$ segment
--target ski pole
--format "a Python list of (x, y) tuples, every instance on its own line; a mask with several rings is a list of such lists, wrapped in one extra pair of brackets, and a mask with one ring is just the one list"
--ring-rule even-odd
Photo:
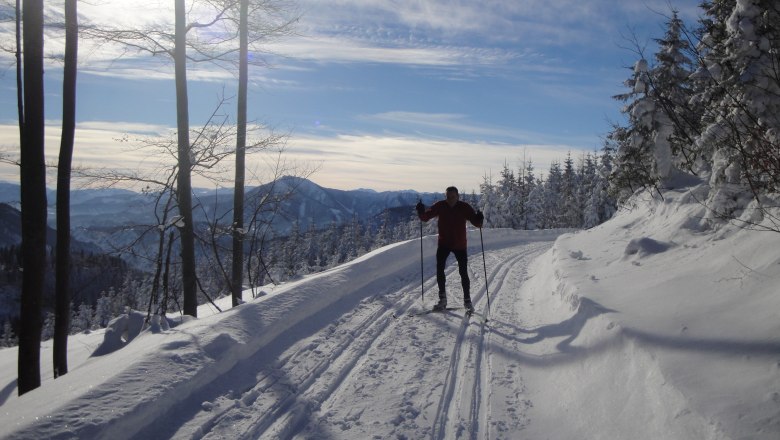
[(421, 273), (421, 299), (422, 305), (424, 308), (424, 283), (423, 260), (423, 223), (420, 219), (420, 251), (421, 259), (420, 257)]
[(485, 258), (484, 243), (482, 229), (480, 226), (480, 235), (482, 254), (484, 274), (485, 276), (486, 291), (487, 299), (487, 309), (485, 317), (485, 321), (487, 323), (490, 309), (490, 303), (489, 290), (487, 274), (486, 269), (486, 263)]

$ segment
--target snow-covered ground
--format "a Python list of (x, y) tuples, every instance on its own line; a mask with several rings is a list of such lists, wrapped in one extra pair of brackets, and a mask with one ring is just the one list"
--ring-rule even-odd
[[(21, 398), (15, 395), (16, 349), (0, 350), (0, 438), (178, 438), (459, 439), (779, 439), (780, 430), (780, 234), (725, 227), (715, 231), (702, 226), (703, 209), (685, 191), (665, 193), (665, 201), (644, 201), (597, 228), (580, 232), (483, 230), (490, 308), (487, 324), (479, 315), (466, 319), (461, 308), (440, 314), (409, 316), (435, 302), (434, 237), (424, 238), (424, 307), (420, 298), (420, 241), (390, 245), (341, 267), (277, 287), (268, 295), (217, 315), (202, 307), (201, 317), (160, 333), (144, 333), (113, 354), (89, 357), (103, 341), (104, 331), (70, 337), (70, 373), (55, 381), (50, 378), (51, 343), (44, 344), (44, 384)], [(478, 230), (469, 235), (473, 298), (479, 312), (485, 314), (488, 302)], [(447, 273), (450, 305), (460, 305), (460, 285), (453, 257)]]

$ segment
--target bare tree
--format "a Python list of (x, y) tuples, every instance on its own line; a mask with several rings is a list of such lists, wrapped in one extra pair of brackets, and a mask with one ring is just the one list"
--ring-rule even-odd
[(44, 84), (43, 80), (44, 40), (43, 0), (24, 0), (22, 11), (23, 31), (23, 101), (20, 118), (21, 132), (21, 170), (20, 174), (22, 219), (22, 256), (23, 274), (19, 337), (18, 378), (18, 391), (20, 395), (40, 386), (40, 340), (42, 328), (41, 309), (44, 273), (46, 269), (46, 232), (47, 208), (44, 148)]
[[(191, 159), (191, 146), (189, 142), (189, 124), (187, 86), (187, 61), (222, 63), (234, 64), (236, 52), (243, 51), (240, 57), (246, 78), (247, 48), (265, 42), (269, 37), (284, 34), (295, 20), (265, 20), (260, 17), (265, 12), (269, 16), (280, 17), (284, 8), (276, 7), (284, 1), (254, 0), (229, 0), (213, 1), (203, 0), (192, 4), (200, 4), (211, 13), (204, 21), (187, 23), (187, 6), (184, 0), (175, 0), (175, 30), (173, 35), (164, 29), (127, 30), (92, 27), (85, 29), (85, 34), (102, 41), (118, 43), (154, 54), (167, 54), (174, 59), (177, 97), (178, 154), (179, 168), (177, 191), (178, 205), (184, 224), (180, 232), (185, 314), (196, 316), (197, 311), (195, 255), (194, 250), (195, 234), (192, 216)], [(243, 158), (245, 147), (239, 144), (246, 139), (244, 127), (237, 141), (237, 166), (236, 173), (243, 173)], [(246, 85), (245, 83), (238, 104), (244, 106), (244, 112), (239, 111), (239, 125), (246, 125)], [(242, 49), (232, 44), (241, 26), (241, 18), (235, 20), (235, 13), (239, 8), (239, 16), (243, 15), (244, 42), (239, 45)], [(237, 174), (238, 189), (235, 196), (243, 197), (243, 176)], [(242, 228), (238, 224), (235, 228), (238, 250), (242, 249), (240, 233)], [(219, 30), (201, 35), (199, 31), (213, 27)], [(248, 17), (253, 17), (251, 26)]]
[(239, 67), (237, 125), (237, 142), (236, 147), (232, 239), (232, 253), (231, 288), (232, 306), (234, 307), (240, 304), (242, 300), (243, 276), (244, 239), (245, 234), (244, 227), (245, 159), (247, 108), (248, 62), (248, 8), (249, 0), (240, 0), (240, 14), (239, 27), (240, 31), (239, 44)]
[(67, 351), (67, 344), (70, 325), (70, 220), (70, 200), (71, 166), (74, 146), (76, 105), (76, 87), (78, 48), (78, 29), (77, 0), (65, 0), (65, 52), (64, 67), (62, 132), (58, 164), (57, 187), (57, 225), (55, 303), (55, 320), (53, 353), (54, 373), (55, 378), (68, 372)]
[[(248, 67), (248, 52), (251, 34), (252, 42), (256, 42), (258, 37), (264, 38), (277, 37), (288, 34), (295, 19), (279, 19), (284, 13), (285, 8), (281, 7), (282, 2), (240, 0), (238, 25), (239, 35), (239, 68), (237, 122), (237, 139), (235, 169), (233, 218), (232, 231), (232, 246), (231, 289), (232, 305), (236, 306), (241, 303), (244, 274), (243, 270), (245, 230), (244, 225), (245, 167), (246, 127), (247, 121)], [(269, 16), (274, 16), (278, 19), (268, 19), (257, 17), (258, 13), (265, 13)], [(250, 2), (252, 6), (250, 11)]]
[(179, 210), (183, 223), (180, 233), (181, 245), (183, 296), (183, 311), (186, 315), (197, 316), (197, 301), (194, 241), (194, 225), (192, 209), (192, 197), (189, 128), (189, 124), (186, 57), (186, 34), (187, 30), (185, 0), (175, 0), (175, 42), (174, 55), (177, 110), (178, 150), (179, 171), (177, 186), (177, 194)]

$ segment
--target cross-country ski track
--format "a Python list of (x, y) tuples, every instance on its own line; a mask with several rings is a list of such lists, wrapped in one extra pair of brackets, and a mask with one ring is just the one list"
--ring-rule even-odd
[[(240, 363), (230, 373), (229, 390), (214, 383), (202, 391), (198, 399), (209, 403), (210, 412), (199, 409), (195, 414), (173, 414), (148, 427), (139, 437), (148, 434), (187, 438), (410, 438), (502, 438), (502, 432), (521, 429), (524, 422), (522, 390), (517, 384), (519, 378), (506, 379), (512, 361), (492, 352), (505, 343), (492, 334), (492, 327), (511, 332), (520, 327), (518, 320), (522, 314), (517, 306), (519, 287), (526, 278), (528, 263), (552, 245), (549, 233), (541, 242), (525, 239), (523, 244), (486, 253), (491, 305), (490, 318), (486, 325), (481, 315), (466, 317), (463, 309), (410, 317), (411, 312), (422, 310), (420, 279), (413, 276), (386, 285), (322, 328), (289, 343), (278, 353), (265, 352)], [(469, 265), (474, 303), (479, 314), (486, 312), (487, 300), (482, 259), (472, 242)], [(447, 286), (450, 304), (461, 306), (462, 288), (453, 257), (447, 269)], [(438, 295), (432, 266), (425, 276), (425, 308), (430, 308)], [(491, 423), (491, 411), (500, 412), (501, 423)], [(170, 420), (184, 420), (180, 426), (171, 425)], [(237, 377), (241, 377), (242, 386), (236, 390)], [(373, 423), (361, 423), (363, 415)], [(429, 255), (426, 265), (434, 266)]]

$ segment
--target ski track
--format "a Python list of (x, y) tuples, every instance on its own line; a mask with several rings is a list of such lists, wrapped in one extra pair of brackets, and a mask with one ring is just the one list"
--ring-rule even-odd
[[(462, 326), (454, 345), (444, 392), (441, 397), (437, 420), (434, 426), (438, 428), (433, 437), (441, 439), (458, 438), (490, 438), (490, 419), (492, 380), (492, 359), (489, 352), (491, 329), (489, 323), (472, 317), (467, 326)], [(493, 293), (491, 307), (499, 311), (513, 308), (503, 303), (511, 301), (503, 286), (506, 279), (510, 279), (509, 274), (519, 270), (524, 277), (530, 254), (535, 254), (533, 249), (514, 256), (508, 260), (492, 257), (491, 265), (494, 269), (488, 274), (489, 282), (488, 288), (492, 287)], [(484, 283), (475, 297), (475, 303), (481, 305), (486, 304), (487, 298)]]
[[(522, 382), (517, 365), (502, 362), (499, 369), (491, 349), (491, 326), (506, 323), (519, 327), (519, 318), (514, 302), (519, 300), (510, 290), (517, 291), (524, 280), (530, 260), (551, 246), (553, 242), (531, 242), (486, 253), (491, 310), (488, 323), (478, 313), (468, 319), (462, 310), (409, 317), (409, 312), (433, 305), (436, 288), (435, 276), (425, 279), (426, 305), (420, 305), (420, 284), (412, 281), (388, 286), (388, 290), (362, 301), (356, 308), (325, 328), (298, 341), (278, 356), (278, 361), (257, 368), (244, 382), (244, 390), (228, 390), (210, 399), (209, 410), (200, 412), (184, 423), (172, 437), (197, 439), (372, 438), (423, 438), (446, 439), (508, 438), (506, 434), (519, 431), (527, 421), (522, 412)], [(484, 313), (487, 305), (482, 255), (475, 251), (469, 261), (474, 302), (477, 312)], [(448, 261), (447, 274), (448, 299), (460, 302), (461, 286), (455, 261)], [(502, 422), (492, 425), (493, 401), (499, 410), (510, 412), (497, 420), (515, 420), (511, 427)], [(388, 420), (383, 426), (364, 426), (359, 419), (366, 412), (376, 412), (368, 420)], [(388, 396), (398, 396), (388, 403)]]

